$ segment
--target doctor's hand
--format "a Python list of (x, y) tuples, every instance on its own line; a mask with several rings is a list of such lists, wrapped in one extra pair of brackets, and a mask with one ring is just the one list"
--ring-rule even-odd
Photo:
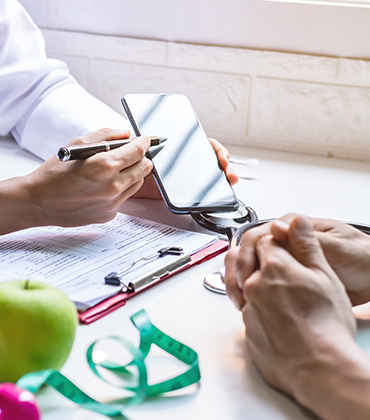
[[(114, 218), (121, 204), (141, 188), (144, 178), (152, 171), (152, 163), (144, 156), (150, 145), (149, 137), (143, 136), (134, 140), (129, 144), (111, 151), (97, 154), (87, 159), (65, 162), (59, 161), (56, 156), (51, 157), (34, 172), (24, 177), (10, 179), (0, 184), (0, 212), (1, 216), (0, 227), (0, 234), (32, 226), (56, 225), (65, 227), (106, 222)], [(68, 146), (80, 144), (129, 138), (129, 131), (121, 132), (107, 129), (103, 129), (71, 141)]]
[[(242, 290), (245, 303), (241, 310), (246, 328), (246, 337), (249, 354), (268, 383), (291, 396), (324, 419), (343, 419), (348, 418), (365, 419), (368, 414), (358, 403), (362, 400), (356, 396), (359, 391), (363, 397), (369, 389), (369, 360), (354, 341), (356, 326), (349, 299), (342, 283), (329, 265), (315, 236), (310, 222), (302, 216), (296, 216), (291, 220), (285, 245), (276, 241), (273, 235), (262, 236), (255, 244), (255, 251), (259, 264), (258, 269), (245, 279)], [(243, 266), (242, 244), (227, 260), (226, 273), (233, 272), (233, 265)]]
[(239, 180), (237, 175), (232, 168), (228, 165), (230, 156), (229, 152), (221, 143), (216, 140), (212, 138), (209, 138), (210, 141), (212, 145), (217, 156), (219, 162), (222, 168), (225, 173), (228, 180), (231, 185), (235, 185), (238, 181)]
[[(235, 185), (238, 181), (238, 177), (232, 168), (228, 165), (229, 155), (229, 151), (220, 143), (217, 140), (210, 138), (210, 141), (213, 147), (221, 166), (225, 173), (231, 185)], [(152, 173), (145, 178), (144, 183), (142, 187), (132, 198), (140, 198), (161, 199), (161, 195), (158, 188)]]

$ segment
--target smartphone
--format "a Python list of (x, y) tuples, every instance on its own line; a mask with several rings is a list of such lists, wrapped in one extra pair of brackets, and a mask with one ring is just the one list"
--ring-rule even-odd
[(230, 212), (238, 209), (238, 201), (234, 192), (218, 162), (217, 157), (209, 140), (199, 121), (189, 100), (184, 94), (126, 94), (121, 101), (136, 136), (143, 134), (168, 138), (165, 142), (151, 147), (147, 153), (147, 157), (153, 161), (153, 174), (168, 209), (174, 213), (211, 212)]

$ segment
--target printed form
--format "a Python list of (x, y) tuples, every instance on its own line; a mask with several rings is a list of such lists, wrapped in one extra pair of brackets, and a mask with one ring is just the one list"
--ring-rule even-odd
[[(41, 281), (61, 289), (75, 302), (78, 309), (84, 310), (119, 292), (122, 287), (105, 284), (104, 277), (112, 272), (118, 272), (124, 269), (137, 259), (143, 257), (148, 257), (158, 252), (161, 248), (175, 246), (183, 248), (184, 253), (193, 254), (217, 241), (218, 236), (186, 231), (155, 222), (118, 213), (115, 219), (105, 224), (97, 224), (71, 228), (51, 227), (32, 228), (0, 236), (0, 282), (15, 279), (27, 279)], [(121, 276), (125, 284), (155, 268), (160, 267), (166, 260), (170, 261), (174, 256), (169, 255), (149, 261), (141, 261)]]

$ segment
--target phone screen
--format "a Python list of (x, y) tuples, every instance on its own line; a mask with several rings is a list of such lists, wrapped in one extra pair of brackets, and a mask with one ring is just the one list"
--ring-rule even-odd
[(195, 113), (187, 97), (180, 94), (127, 94), (122, 99), (122, 103), (136, 136), (143, 134), (168, 138), (165, 142), (157, 146), (152, 146), (148, 152), (148, 156), (153, 162), (153, 173), (168, 208), (176, 213), (233, 211), (237, 209), (238, 203), (234, 192), (219, 164), (214, 150)]

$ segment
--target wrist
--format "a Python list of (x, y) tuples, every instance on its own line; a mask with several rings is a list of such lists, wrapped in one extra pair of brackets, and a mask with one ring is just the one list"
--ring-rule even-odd
[(37, 208), (33, 202), (29, 184), (28, 176), (24, 176), (10, 179), (0, 182), (0, 212), (1, 216), (0, 221), (0, 235), (34, 226), (36, 226), (37, 214)]
[(340, 337), (334, 341), (323, 340), (316, 345), (309, 359), (297, 372), (294, 396), (299, 403), (308, 408), (324, 420), (343, 420), (351, 418), (358, 420), (367, 419), (370, 411), (370, 359), (351, 337)]

